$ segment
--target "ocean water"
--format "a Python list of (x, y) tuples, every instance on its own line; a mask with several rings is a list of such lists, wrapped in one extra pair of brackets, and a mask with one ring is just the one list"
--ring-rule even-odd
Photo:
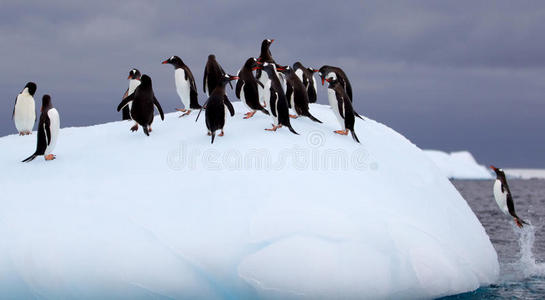
[(492, 191), (493, 181), (452, 181), (473, 210), (485, 228), (497, 252), (500, 263), (500, 277), (498, 282), (490, 286), (481, 288), (476, 291), (444, 298), (445, 299), (545, 299), (545, 235), (544, 231), (545, 203), (545, 180), (507, 180), (514, 198), (516, 212), (519, 216), (530, 224), (521, 229), (515, 226), (513, 219), (503, 214), (499, 209), (494, 199)]

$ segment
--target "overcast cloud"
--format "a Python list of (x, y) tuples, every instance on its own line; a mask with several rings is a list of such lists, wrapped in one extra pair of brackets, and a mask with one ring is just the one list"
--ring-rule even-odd
[[(206, 57), (213, 52), (228, 72), (235, 73), (249, 56), (258, 56), (261, 39), (276, 38), (270, 50), (278, 62), (289, 65), (298, 60), (313, 67), (329, 64), (343, 67), (352, 81), (357, 111), (399, 130), (420, 147), (447, 150), (470, 150), (480, 162), (508, 167), (545, 167), (545, 140), (542, 135), (545, 130), (545, 3), (541, 1), (223, 1), (55, 1), (0, 1), (0, 70), (0, 94), (4, 100), (0, 118), (0, 135), (16, 133), (11, 117), (15, 96), (28, 80), (38, 82), (38, 104), (43, 93), (49, 93), (60, 112), (63, 127), (93, 124), (120, 119), (115, 109), (127, 85), (126, 78), (130, 67), (136, 67), (153, 78), (155, 93), (166, 111), (171, 111), (180, 104), (174, 88), (172, 67), (159, 64), (166, 57), (177, 54), (191, 67), (200, 87)], [(319, 88), (320, 102), (326, 103), (326, 89)]]

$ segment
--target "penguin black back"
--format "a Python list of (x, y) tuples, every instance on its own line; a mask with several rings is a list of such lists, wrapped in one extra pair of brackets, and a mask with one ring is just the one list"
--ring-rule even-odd
[(311, 68), (307, 68), (303, 66), (301, 62), (297, 62), (293, 64), (293, 68), (296, 73), (301, 72), (302, 74), (301, 79), (307, 91), (308, 96), (309, 100), (309, 103), (315, 103), (317, 100), (317, 88), (315, 84), (316, 84), (314, 78), (314, 73), (318, 72), (318, 70)]
[(49, 110), (53, 108), (50, 95), (45, 94), (42, 99), (41, 113), (39, 121), (37, 140), (37, 144), (35, 152), (30, 156), (21, 162), (29, 162), (33, 160), (40, 155), (44, 155), (48, 145), (48, 143), (51, 139), (51, 132), (50, 127), (51, 121), (48, 114)]
[(232, 105), (226, 97), (225, 92), (225, 85), (232, 80), (238, 79), (238, 77), (226, 74), (220, 78), (218, 84), (212, 92), (206, 103), (205, 120), (208, 131), (211, 136), (211, 143), (213, 143), (215, 138), (215, 132), (218, 130), (222, 130), (222, 133), (219, 135), (223, 135), (223, 129), (225, 122), (225, 109), (226, 105), (230, 111), (231, 115), (234, 115), (234, 111)]
[(309, 103), (308, 94), (306, 89), (302, 82), (291, 67), (288, 66), (283, 68), (281, 72), (285, 75), (287, 84), (286, 94), (286, 98), (288, 102), (289, 106), (295, 110), (298, 115), (305, 116), (309, 118), (314, 122), (323, 123), (316, 118), (310, 113), (309, 108)]
[(349, 98), (344, 88), (340, 82), (336, 79), (328, 78), (327, 80), (329, 83), (329, 88), (334, 90), (337, 99), (338, 111), (344, 120), (344, 125), (345, 129), (350, 131), (353, 138), (356, 142), (360, 143), (360, 142), (354, 130), (355, 124), (355, 118), (357, 115), (352, 106), (352, 103)]
[(257, 110), (261, 111), (266, 114), (269, 114), (267, 110), (263, 107), (259, 101), (258, 85), (263, 87), (263, 84), (257, 80), (254, 76), (252, 72), (253, 70), (257, 70), (257, 59), (253, 58), (248, 58), (238, 74), (239, 78), (236, 85), (235, 92), (236, 96), (243, 101), (249, 108), (253, 110)]
[(208, 60), (205, 67), (203, 81), (203, 91), (209, 95), (211, 94), (215, 87), (219, 85), (222, 78), (226, 73), (219, 63), (217, 61), (215, 55), (211, 54), (208, 58)]

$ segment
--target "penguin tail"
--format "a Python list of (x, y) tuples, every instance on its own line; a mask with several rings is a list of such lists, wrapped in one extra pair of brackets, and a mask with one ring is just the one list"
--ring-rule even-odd
[(354, 140), (358, 143), (360, 143), (360, 142), (354, 130), (350, 130), (352, 136)]
[(143, 126), (143, 130), (146, 135), (149, 136), (150, 135), (149, 132), (148, 126)]
[(213, 144), (215, 137), (215, 132), (216, 131), (212, 132), (211, 137), (211, 144)]
[(364, 120), (364, 121), (366, 120), (362, 117), (356, 112), (354, 112), (354, 115), (362, 120)]
[(308, 112), (304, 115), (313, 121), (315, 122), (322, 123), (321, 121), (314, 117), (311, 113), (307, 111)]
[(262, 107), (260, 110), (262, 112), (267, 115), (270, 115), (267, 109), (266, 109)]
[(297, 135), (299, 135), (293, 128), (291, 125), (292, 124), (287, 124), (286, 126), (288, 127), (291, 132)]
[(35, 153), (34, 154), (22, 161), (23, 162), (29, 162), (35, 159), (38, 155)]

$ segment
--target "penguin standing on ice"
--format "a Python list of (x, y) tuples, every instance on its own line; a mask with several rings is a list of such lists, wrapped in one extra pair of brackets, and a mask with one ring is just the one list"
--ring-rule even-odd
[(290, 115), (290, 117), (295, 118), (299, 116), (305, 116), (309, 118), (314, 122), (323, 123), (316, 118), (310, 113), (309, 108), (309, 103), (308, 94), (306, 89), (302, 82), (291, 67), (287, 66), (283, 67), (281, 73), (285, 74), (287, 88), (286, 89), (286, 97), (290, 108), (294, 109), (296, 113), (294, 116)]
[(194, 77), (191, 71), (187, 65), (177, 56), (173, 56), (168, 59), (162, 62), (162, 64), (170, 64), (174, 66), (175, 70), (175, 80), (176, 90), (185, 108), (177, 108), (178, 111), (185, 112), (180, 116), (185, 116), (190, 114), (192, 109), (200, 109), (201, 107), (198, 102), (198, 95)]
[[(208, 60), (205, 67), (203, 81), (203, 90), (207, 96), (210, 96), (211, 92), (214, 91), (215, 87), (219, 86), (223, 80), (226, 73), (219, 63), (217, 61), (215, 55), (212, 54), (208, 56)], [(231, 83), (230, 83), (232, 89)]]
[[(134, 68), (130, 70), (127, 80), (128, 78), (129, 82), (129, 85), (122, 98), (123, 99), (132, 94), (140, 83), (141, 74), (139, 70)], [(129, 105), (123, 108), (122, 113), (122, 119), (125, 120), (129, 120), (131, 119), (130, 114), (130, 110), (132, 105), (130, 102)]]
[(217, 130), (221, 130), (219, 136), (223, 136), (224, 134), (223, 128), (225, 124), (225, 120), (226, 116), (225, 108), (227, 107), (233, 117), (234, 111), (233, 107), (230, 102), (226, 99), (225, 92), (225, 87), (228, 82), (238, 79), (238, 77), (225, 74), (220, 80), (215, 88), (206, 102), (206, 107), (205, 116), (208, 133), (211, 137), (211, 143), (213, 143), (215, 138), (215, 134)]
[(283, 126), (288, 127), (291, 132), (295, 134), (298, 134), (293, 128), (290, 123), (289, 109), (286, 97), (284, 91), (278, 78), (277, 70), (275, 65), (270, 63), (264, 63), (258, 68), (262, 70), (262, 77), (267, 77), (267, 83), (264, 88), (264, 99), (270, 114), (274, 121), (272, 129), (265, 129), (268, 131), (275, 131)]
[[(270, 49), (270, 45), (276, 40), (272, 39), (266, 39), (262, 41), (261, 47), (260, 54), (257, 60), (258, 64), (268, 63), (277, 65), (271, 54)], [(265, 86), (269, 80), (267, 76), (262, 76), (262, 72), (259, 68), (256, 72), (256, 78)], [(285, 91), (285, 82), (284, 78), (282, 74), (276, 74), (282, 87)], [(259, 86), (260, 100), (263, 104), (264, 100), (262, 96), (264, 92), (261, 86)]]
[(151, 78), (144, 74), (141, 78), (141, 83), (132, 94), (123, 99), (117, 108), (118, 112), (130, 103), (132, 102), (132, 106), (130, 112), (132, 118), (137, 124), (132, 127), (130, 131), (134, 131), (138, 130), (138, 124), (142, 126), (144, 133), (148, 136), (152, 130), (151, 125), (154, 118), (154, 105), (158, 110), (162, 120), (164, 120), (164, 116), (162, 108), (155, 96), (153, 91)]
[(317, 88), (316, 81), (314, 77), (314, 73), (318, 72), (318, 70), (311, 68), (305, 68), (300, 62), (296, 62), (293, 66), (295, 73), (299, 78), (301, 80), (307, 91), (308, 96), (309, 100), (309, 103), (315, 103), (317, 100)]
[(345, 73), (341, 68), (325, 65), (319, 69), (318, 73), (321, 78), (322, 85), (324, 85), (324, 81), (328, 78), (332, 78), (337, 80), (345, 90), (349, 99), (351, 103), (353, 100), (352, 88), (349, 80)]
[(13, 111), (12, 118), (14, 120), (16, 128), (20, 136), (21, 135), (31, 135), (33, 127), (36, 120), (35, 104), (34, 95), (36, 91), (37, 87), (34, 82), (28, 82), (25, 86), (21, 93), (17, 95)]
[(60, 120), (58, 112), (52, 105), (50, 95), (43, 95), (42, 101), (41, 114), (38, 127), (37, 143), (36, 152), (21, 162), (29, 162), (33, 160), (38, 156), (43, 155), (45, 156), (45, 160), (49, 161), (57, 158), (51, 153), (55, 148), (60, 129)]
[(340, 82), (332, 77), (326, 79), (327, 82), (329, 82), (328, 93), (328, 97), (331, 108), (336, 116), (339, 123), (342, 126), (343, 130), (337, 130), (333, 132), (342, 135), (347, 135), (349, 130), (351, 133), (353, 138), (356, 142), (360, 143), (354, 130), (355, 121), (355, 117), (358, 116), (353, 109), (352, 104), (344, 88)]
[(493, 169), (497, 177), (494, 184), (493, 189), (494, 197), (500, 209), (504, 214), (509, 215), (513, 217), (516, 224), (519, 228), (523, 228), (523, 224), (529, 224), (518, 217), (515, 211), (514, 202), (506, 179), (505, 174), (502, 169), (497, 168), (493, 166), (489, 168)]
[(236, 96), (240, 99), (244, 106), (250, 110), (250, 112), (246, 113), (244, 119), (251, 118), (258, 110), (269, 116), (269, 112), (260, 104), (259, 98), (258, 85), (262, 88), (264, 87), (262, 82), (258, 81), (254, 76), (252, 72), (253, 70), (257, 70), (257, 58), (249, 58), (239, 72), (238, 75), (239, 78), (237, 82), (235, 92)]

